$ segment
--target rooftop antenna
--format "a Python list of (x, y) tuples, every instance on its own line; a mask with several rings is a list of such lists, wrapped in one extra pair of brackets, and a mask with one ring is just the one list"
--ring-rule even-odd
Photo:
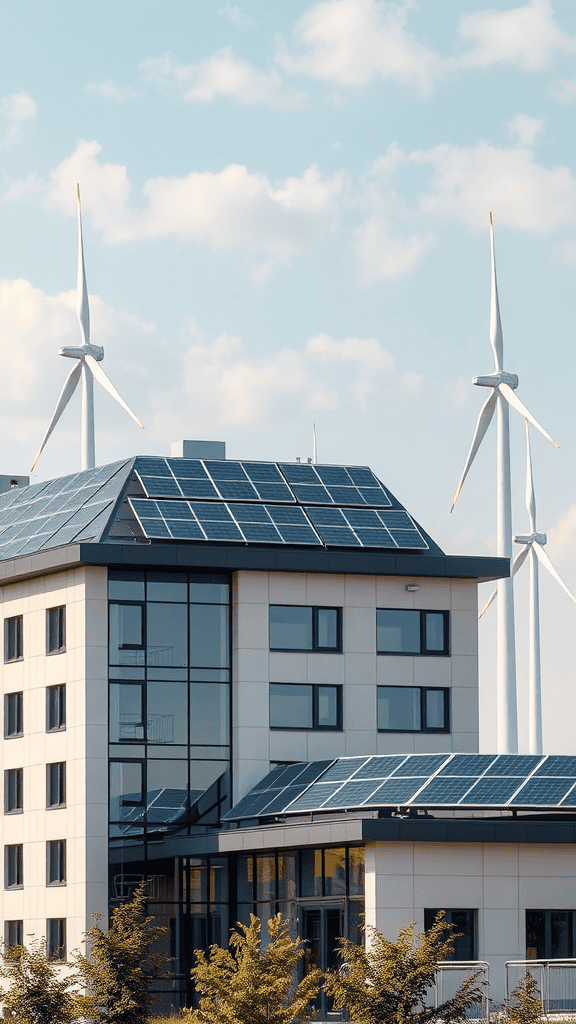
[[(541, 671), (540, 648), (539, 595), (539, 561), (559, 584), (575, 604), (576, 599), (557, 573), (544, 549), (547, 539), (546, 534), (537, 532), (536, 521), (536, 509), (529, 434), (529, 421), (526, 420), (527, 467), (526, 472), (526, 507), (529, 515), (530, 531), (529, 535), (519, 535), (514, 537), (514, 543), (525, 545), (514, 560), (513, 575), (518, 571), (529, 555), (530, 559), (530, 636), (529, 659), (529, 754), (543, 754), (542, 726)], [(479, 614), (480, 619), (498, 595), (495, 589)]]
[(95, 463), (94, 408), (93, 383), (95, 378), (108, 393), (124, 408), (141, 428), (143, 425), (119, 394), (99, 364), (104, 356), (104, 348), (90, 344), (90, 326), (89, 305), (84, 262), (80, 194), (79, 185), (77, 185), (78, 247), (77, 290), (77, 313), (81, 331), (82, 344), (76, 347), (68, 346), (59, 349), (59, 355), (77, 360), (66, 380), (59, 397), (54, 413), (31, 468), (33, 470), (49, 438), (81, 379), (82, 383), (82, 470), (94, 468)]
[[(512, 534), (509, 407), (513, 407), (527, 419), (557, 448), (556, 443), (514, 393), (518, 385), (518, 377), (503, 370), (503, 339), (498, 299), (492, 214), (490, 214), (491, 282), (490, 339), (495, 361), (493, 374), (473, 377), (473, 384), (493, 389), (481, 410), (468, 456), (452, 505), (453, 510), (467, 475), (497, 408), (497, 554), (512, 561)], [(497, 695), (498, 753), (518, 753), (517, 700), (515, 646), (513, 578), (511, 571), (509, 578), (498, 580), (497, 665)]]
[(316, 426), (314, 422), (313, 427), (313, 464), (317, 464), (317, 443)]

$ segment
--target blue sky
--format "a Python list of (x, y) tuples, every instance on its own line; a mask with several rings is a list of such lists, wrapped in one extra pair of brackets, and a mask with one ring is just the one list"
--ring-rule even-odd
[[(282, 4), (201, 0), (80, 5), (63, 0), (4, 0), (0, 17), (0, 246), (2, 395), (0, 407), (2, 472), (27, 473), (67, 371), (57, 348), (79, 340), (74, 297), (76, 257), (75, 184), (80, 181), (93, 343), (105, 345), (105, 370), (146, 426), (143, 432), (99, 389), (97, 393), (97, 461), (103, 462), (137, 453), (163, 453), (181, 436), (226, 439), (229, 457), (288, 459), (312, 455), (312, 422), (317, 424), (319, 461), (369, 464), (447, 552), (489, 554), (495, 549), (495, 431), (488, 433), (452, 517), (449, 510), (484, 395), (469, 383), (473, 374), (490, 372), (488, 212), (494, 212), (506, 368), (520, 377), (519, 396), (561, 445), (557, 452), (541, 436), (532, 436), (539, 529), (549, 532), (548, 551), (571, 589), (576, 590), (574, 351), (576, 240), (576, 5), (565, 1), (445, 0), (440, 4), (367, 0), (283, 0)], [(545, 749), (574, 752), (576, 608), (551, 580), (542, 582)], [(72, 401), (37, 465), (36, 480), (76, 470), (79, 463), (79, 402)], [(481, 623), (482, 745), (494, 746), (494, 621), (493, 608)], [(516, 585), (521, 722), (525, 747), (527, 566)], [(515, 531), (525, 534), (523, 422), (513, 414)]]

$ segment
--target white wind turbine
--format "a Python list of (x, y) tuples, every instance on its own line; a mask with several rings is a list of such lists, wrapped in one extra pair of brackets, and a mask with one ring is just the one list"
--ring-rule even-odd
[[(452, 505), (453, 511), (464, 482), (496, 409), (497, 414), (497, 555), (512, 560), (512, 534), (509, 407), (513, 407), (534, 425), (556, 447), (559, 447), (513, 392), (518, 387), (518, 377), (503, 370), (503, 341), (497, 287), (492, 214), (490, 215), (491, 279), (490, 340), (495, 360), (495, 370), (492, 374), (472, 378), (475, 385), (492, 388), (492, 392), (481, 410), (467, 460)], [(509, 578), (498, 580), (497, 661), (497, 714), (498, 752), (518, 752), (517, 704), (515, 650), (513, 581), (511, 573)]]
[[(547, 535), (536, 531), (536, 508), (530, 446), (529, 423), (526, 419), (527, 462), (526, 477), (526, 507), (529, 515), (530, 531), (528, 535), (519, 535), (514, 537), (515, 542), (524, 546), (514, 560), (513, 575), (518, 571), (528, 556), (530, 556), (530, 629), (529, 662), (529, 754), (543, 754), (542, 730), (541, 672), (539, 608), (539, 561), (576, 604), (576, 600), (555, 569), (544, 549), (547, 539)], [(479, 614), (480, 619), (498, 595), (495, 589)]]
[(93, 383), (95, 378), (112, 397), (124, 408), (141, 428), (143, 425), (121, 397), (103, 370), (98, 364), (104, 358), (104, 348), (90, 344), (90, 322), (88, 296), (86, 282), (83, 248), (80, 196), (79, 186), (77, 186), (78, 240), (77, 299), (77, 313), (81, 329), (82, 343), (79, 347), (66, 346), (59, 349), (59, 355), (77, 360), (66, 380), (61, 392), (51, 421), (36, 455), (31, 468), (32, 472), (49, 438), (81, 379), (82, 383), (82, 470), (93, 468), (95, 464), (94, 409)]

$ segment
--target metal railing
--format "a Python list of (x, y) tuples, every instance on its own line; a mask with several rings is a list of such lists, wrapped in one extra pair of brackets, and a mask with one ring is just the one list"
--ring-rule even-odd
[(512, 961), (506, 962), (506, 1000), (510, 998), (514, 989), (521, 981), (527, 971), (533, 976), (538, 985), (543, 1014), (576, 1012), (576, 959), (549, 959), (547, 960), (532, 960)]
[(483, 995), (481, 1000), (469, 1007), (466, 1014), (468, 1021), (484, 1021), (488, 1024), (490, 1017), (489, 979), (490, 968), (488, 962), (482, 961), (447, 961), (438, 963), (432, 992), (433, 1004), (436, 1008), (455, 995), (462, 982), (476, 973), (481, 973), (478, 983), (485, 982)]

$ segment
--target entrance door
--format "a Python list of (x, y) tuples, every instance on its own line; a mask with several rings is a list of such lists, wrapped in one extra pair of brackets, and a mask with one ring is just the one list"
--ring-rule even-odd
[[(306, 960), (306, 968), (318, 966), (323, 972), (329, 969), (338, 969), (340, 963), (338, 938), (344, 935), (344, 904), (318, 905), (301, 905), (301, 934), (307, 945), (309, 951)], [(319, 1009), (318, 1020), (341, 1020), (341, 1013), (333, 1010), (331, 999), (322, 991), (314, 1004)]]

